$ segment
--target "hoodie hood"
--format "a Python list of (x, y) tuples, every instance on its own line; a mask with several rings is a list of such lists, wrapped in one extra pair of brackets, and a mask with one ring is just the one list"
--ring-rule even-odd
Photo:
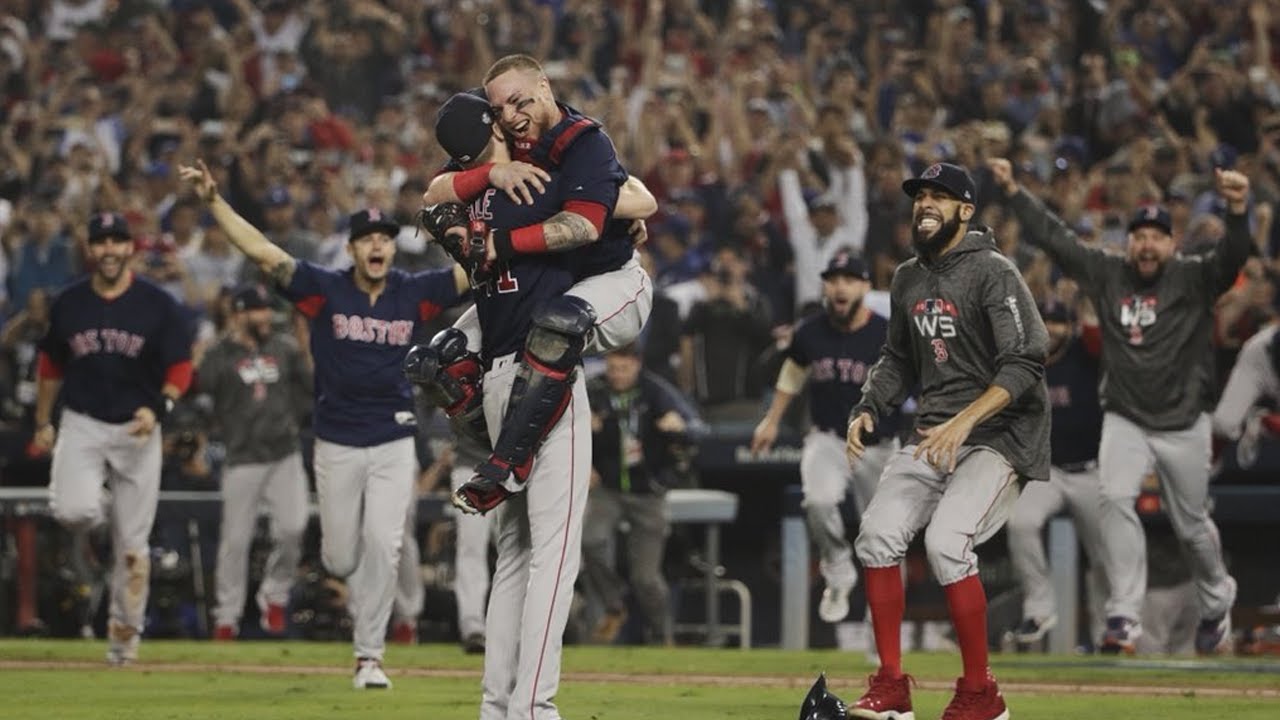
[(959, 243), (948, 252), (936, 260), (930, 260), (923, 256), (918, 256), (919, 264), (933, 272), (945, 272), (956, 265), (968, 254), (980, 251), (999, 250), (991, 229), (981, 225), (970, 225), (969, 229)]

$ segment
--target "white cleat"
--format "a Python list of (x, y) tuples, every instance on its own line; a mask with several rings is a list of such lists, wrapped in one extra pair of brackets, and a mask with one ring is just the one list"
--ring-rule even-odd
[(353, 688), (358, 689), (391, 689), (391, 683), (382, 668), (380, 661), (370, 658), (359, 658), (353, 680)]
[(827, 623), (836, 623), (844, 620), (850, 611), (849, 598), (852, 587), (840, 587), (828, 586), (823, 593), (818, 609), (821, 620)]

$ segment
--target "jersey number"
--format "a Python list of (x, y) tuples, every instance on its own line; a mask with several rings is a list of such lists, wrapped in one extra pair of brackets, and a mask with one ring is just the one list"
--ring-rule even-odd
[(504, 269), (496, 278), (494, 282), (498, 293), (508, 293), (517, 292), (519, 288), (518, 280), (510, 275), (510, 269)]

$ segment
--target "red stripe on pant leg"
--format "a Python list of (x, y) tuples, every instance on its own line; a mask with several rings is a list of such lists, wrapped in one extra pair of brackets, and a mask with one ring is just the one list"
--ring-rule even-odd
[(571, 402), (569, 406), (570, 424), (570, 472), (569, 477), (570, 489), (565, 526), (559, 562), (555, 575), (556, 582), (549, 607), (547, 620), (544, 629), (544, 635), (539, 652), (539, 658), (532, 685), (529, 720), (534, 720), (535, 714), (537, 690), (551, 628), (555, 605), (561, 581), (561, 576), (567, 550), (572, 519), (572, 508), (575, 479), (575, 429), (573, 423), (575, 405)]
[(628, 306), (636, 303), (639, 297), (643, 292), (648, 281), (646, 273), (642, 280), (640, 288), (634, 296), (622, 304), (617, 310), (601, 320), (597, 321), (596, 324), (598, 326), (610, 320), (625, 310)]

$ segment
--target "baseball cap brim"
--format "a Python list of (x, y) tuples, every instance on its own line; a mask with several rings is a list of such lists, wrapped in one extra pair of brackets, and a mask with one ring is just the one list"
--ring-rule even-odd
[(942, 183), (932, 179), (914, 178), (906, 179), (902, 184), (902, 188), (907, 196), (914, 198), (920, 189), (924, 187), (930, 187), (941, 190), (954, 197), (962, 202), (970, 202), (965, 200), (955, 190)]
[(358, 232), (354, 232), (349, 236), (349, 241), (354, 241), (361, 238), (376, 232), (381, 232), (393, 238), (399, 234), (401, 226), (394, 222), (384, 220), (366, 224), (361, 227)]
[(1128, 224), (1127, 231), (1131, 233), (1143, 227), (1152, 227), (1158, 229), (1167, 235), (1172, 235), (1172, 227), (1165, 223), (1155, 220), (1136, 220)]

